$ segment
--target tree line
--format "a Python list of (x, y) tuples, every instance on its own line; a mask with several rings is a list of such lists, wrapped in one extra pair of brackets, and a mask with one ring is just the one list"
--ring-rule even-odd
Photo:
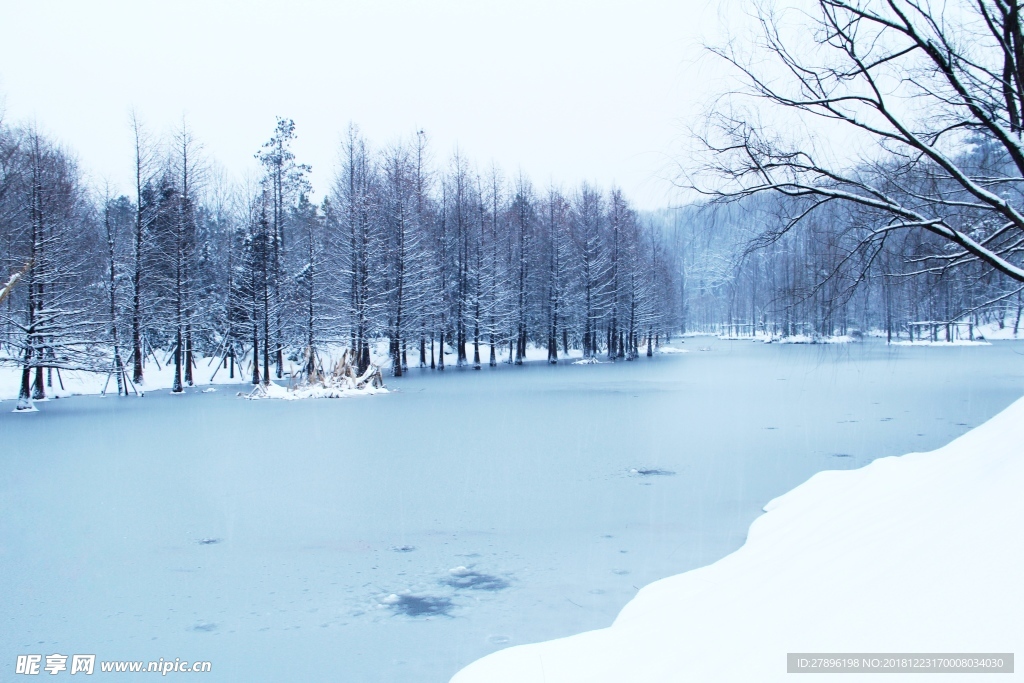
[[(618, 189), (538, 187), (525, 175), (475, 167), (459, 150), (438, 161), (423, 131), (377, 148), (351, 126), (341, 145), (339, 167), (321, 201), (311, 201), (310, 169), (294, 157), (295, 123), (279, 118), (264, 145), (253, 144), (261, 173), (243, 182), (227, 182), (186, 125), (157, 140), (133, 116), (133, 185), (125, 194), (85, 183), (73, 153), (33, 128), (0, 124), (0, 270), (7, 279), (0, 291), (0, 362), (21, 368), (21, 402), (43, 397), (63, 368), (112, 373), (121, 392), (145, 381), (147, 359), (172, 358), (175, 393), (194, 383), (196, 357), (214, 356), (229, 374), (260, 385), (296, 371), (312, 376), (325, 350), (345, 346), (365, 372), (375, 343), (386, 342), (391, 372), (455, 366), (522, 364), (530, 347), (543, 349), (552, 363), (574, 350), (586, 358), (633, 359), (675, 334), (693, 332), (821, 337), (881, 331), (891, 341), (918, 325), (994, 322), (1018, 332), (1024, 307), (1024, 143), (1024, 28), (1020, 3), (997, 0), (921, 3), (904, 0), (816, 0), (811, 11), (785, 11), (780, 2), (759, 6), (759, 35), (713, 49), (746, 83), (737, 94), (717, 101), (696, 137), (698, 149), (683, 183), (707, 199), (665, 211), (640, 213)], [(859, 158), (846, 159), (814, 125), (868, 142)], [(770, 109), (809, 127), (768, 125)]]
[[(676, 314), (682, 332), (703, 332), (742, 337), (755, 335), (773, 338), (801, 335), (815, 339), (835, 336), (876, 334), (891, 341), (908, 339), (912, 327), (924, 325), (929, 333), (937, 331), (941, 342), (957, 332), (951, 325), (958, 322), (973, 325), (975, 335), (982, 326), (993, 325), (1017, 337), (1022, 331), (1024, 288), (974, 258), (951, 263), (945, 256), (956, 253), (947, 241), (923, 231), (904, 231), (876, 241), (872, 236), (879, 223), (854, 207), (837, 204), (818, 208), (806, 217), (807, 202), (780, 195), (762, 194), (728, 202), (704, 202), (656, 212), (651, 218), (668, 238), (671, 252), (678, 255), (676, 277), (681, 308)], [(984, 157), (983, 148), (971, 148), (962, 155)], [(871, 178), (872, 168), (861, 168), (861, 178)], [(791, 229), (790, 221), (800, 216), (800, 229)], [(911, 178), (903, 177), (909, 191), (914, 191)]]
[(950, 330), (958, 317), (1020, 327), (1024, 288), (1024, 143), (1024, 5), (1011, 0), (817, 0), (808, 4), (777, 0), (755, 6), (752, 34), (710, 49), (738, 78), (741, 87), (717, 100), (696, 138), (700, 161), (685, 182), (710, 198), (724, 223), (744, 222), (723, 237), (745, 229), (748, 248), (738, 250), (733, 277), (720, 280), (730, 319), (779, 326), (791, 333), (799, 325), (822, 335), (850, 327), (885, 329), (888, 338), (921, 323)]
[(585, 358), (634, 359), (679, 329), (675, 256), (667, 236), (654, 221), (645, 220), (619, 189), (536, 187), (524, 173), (508, 178), (496, 166), (479, 171), (459, 150), (438, 164), (423, 132), (376, 148), (352, 125), (341, 143), (340, 166), (321, 202), (311, 201), (310, 170), (292, 152), (297, 126), (280, 117), (265, 144), (256, 147), (260, 175), (231, 184), (208, 158), (186, 122), (165, 138), (153, 138), (134, 114), (129, 128), (134, 144), (131, 191), (121, 193), (86, 183), (73, 153), (32, 127), (0, 126), (0, 264), (13, 279), (2, 304), (0, 362), (21, 367), (21, 402), (43, 398), (62, 368), (112, 373), (121, 393), (145, 382), (147, 363), (171, 358), (174, 393), (196, 383), (196, 359), (215, 356), (229, 374), (259, 385), (297, 371), (312, 374), (324, 351), (341, 345), (353, 351), (361, 373), (371, 364), (371, 346), (386, 340), (392, 373), (400, 377), (410, 365), (441, 370), (450, 364), (476, 368), (501, 362), (523, 364), (529, 345), (544, 349), (552, 364), (576, 348)]

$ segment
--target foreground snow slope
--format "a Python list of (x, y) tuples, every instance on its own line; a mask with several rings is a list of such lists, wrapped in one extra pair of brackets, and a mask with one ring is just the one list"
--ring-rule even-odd
[[(936, 451), (879, 459), (859, 470), (822, 472), (765, 506), (767, 513), (752, 524), (744, 547), (711, 565), (653, 583), (640, 591), (609, 628), (552, 641), (502, 650), (470, 665), (452, 679), (453, 683), (677, 681), (786, 681), (786, 652), (1017, 652), (1024, 651), (1024, 494), (1024, 402), (1023, 398), (986, 423)], [(874, 680), (873, 674), (845, 674), (842, 681)], [(913, 681), (949, 678), (936, 674), (915, 674)], [(960, 674), (957, 680), (977, 680), (977, 675)]]

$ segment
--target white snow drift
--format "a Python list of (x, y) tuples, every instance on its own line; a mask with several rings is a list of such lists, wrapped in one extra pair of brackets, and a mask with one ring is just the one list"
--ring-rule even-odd
[[(786, 652), (1021, 652), (1024, 648), (1024, 584), (1020, 579), (1024, 564), (1024, 402), (1022, 398), (993, 419), (936, 451), (879, 459), (859, 470), (823, 472), (765, 506), (767, 513), (752, 524), (745, 546), (717, 563), (647, 585), (622, 611), (611, 627), (567, 638), (503, 650), (471, 664), (452, 679), (453, 683), (591, 683), (631, 681), (786, 681)], [(917, 674), (914, 681), (946, 680), (939, 675)], [(847, 674), (843, 681), (869, 680), (860, 674)]]

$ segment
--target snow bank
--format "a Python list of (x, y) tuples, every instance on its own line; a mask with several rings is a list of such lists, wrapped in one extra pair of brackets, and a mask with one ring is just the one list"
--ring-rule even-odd
[(266, 385), (260, 385), (248, 393), (239, 392), (238, 395), (252, 400), (269, 399), (294, 400), (328, 398), (342, 398), (372, 395), (389, 392), (384, 386), (378, 387), (368, 385), (360, 388), (350, 388), (334, 386), (311, 385), (303, 385), (292, 388), (279, 385), (272, 382)]
[[(116, 382), (106, 374), (80, 371), (62, 371), (52, 375), (52, 385), (46, 388), (47, 398), (60, 398), (77, 395), (101, 394), (105, 386), (108, 393), (117, 394)], [(251, 377), (251, 366), (247, 363), (236, 365), (234, 378), (229, 376), (229, 370), (222, 366), (218, 369), (219, 358), (205, 357), (196, 359), (194, 378), (196, 386), (249, 384)], [(163, 364), (163, 360), (170, 360), (166, 351), (158, 351), (160, 366), (149, 360), (145, 369), (145, 382), (137, 388), (141, 391), (169, 390), (172, 386), (174, 371), (171, 365)], [(0, 401), (16, 399), (20, 388), (21, 368), (17, 366), (0, 366)], [(392, 368), (387, 341), (383, 341), (371, 346), (371, 363), (386, 370)], [(530, 344), (527, 349), (526, 361), (547, 361), (547, 346), (540, 347)], [(568, 354), (559, 349), (559, 361), (564, 362), (583, 357), (580, 349), (571, 349)], [(294, 361), (285, 361), (285, 379), (298, 374), (301, 363)], [(340, 355), (344, 347), (327, 345), (323, 350), (324, 357), (329, 359)], [(445, 363), (455, 366), (456, 353), (453, 347), (445, 344)], [(508, 346), (496, 348), (497, 359), (501, 362), (508, 360)], [(488, 362), (490, 350), (489, 345), (481, 344), (480, 352), (484, 365)], [(408, 358), (411, 366), (418, 364), (418, 351), (409, 351)], [(472, 358), (472, 345), (467, 345), (467, 350)]]
[(971, 340), (958, 339), (951, 341), (946, 341), (916, 340), (912, 341), (906, 340), (895, 341), (891, 342), (892, 345), (901, 346), (922, 346), (943, 347), (966, 346), (991, 346), (990, 342), (982, 340)]
[[(1019, 581), (1024, 558), (1024, 456), (1024, 402), (1022, 398), (994, 418), (937, 451), (878, 459), (860, 470), (822, 472), (765, 506), (766, 513), (751, 525), (745, 546), (710, 566), (655, 582), (641, 590), (608, 628), (553, 641), (505, 649), (471, 664), (452, 679), (452, 683), (555, 683), (643, 681), (786, 681), (786, 652), (1020, 652), (1024, 647), (1024, 582)], [(947, 680), (940, 675), (917, 674), (914, 681)], [(851, 673), (842, 680), (868, 680)]]
[[(106, 386), (107, 393), (116, 395), (117, 391), (116, 380), (106, 373), (98, 373), (71, 370), (53, 371), (51, 378), (51, 385), (46, 387), (47, 398), (60, 398), (77, 395), (100, 394)], [(195, 386), (200, 387), (216, 385), (247, 384), (252, 375), (242, 372), (241, 366), (236, 366), (234, 379), (229, 376), (229, 370), (223, 367), (218, 368), (218, 358), (197, 358), (194, 373)], [(174, 371), (172, 366), (162, 365), (158, 367), (151, 361), (145, 368), (145, 382), (137, 388), (140, 392), (170, 389), (173, 384)], [(22, 368), (16, 366), (1, 366), (0, 371), (0, 401), (18, 398)], [(161, 362), (165, 357), (161, 355)]]
[(976, 328), (976, 336), (982, 336), (988, 340), (1016, 340), (1021, 339), (1024, 332), (1024, 326), (1018, 323), (1016, 333), (1014, 330), (1014, 321), (1012, 318), (1006, 321), (1002, 327), (995, 323), (980, 326)]
[[(50, 375), (51, 384), (46, 387), (47, 400), (72, 396), (102, 394), (105, 388), (108, 394), (117, 394), (116, 380), (109, 373), (68, 370), (54, 371)], [(246, 358), (235, 364), (233, 378), (227, 364), (222, 362), (223, 358), (206, 356), (195, 358), (193, 374), (195, 388), (229, 385), (251, 385), (251, 366)], [(136, 388), (141, 392), (146, 392), (171, 389), (174, 381), (174, 367), (167, 351), (159, 350), (155, 354), (160, 359), (154, 363), (151, 356), (145, 366), (145, 381)], [(0, 401), (16, 399), (20, 390), (21, 370), (20, 366), (0, 366)], [(386, 342), (371, 349), (371, 363), (377, 367), (382, 367), (382, 363), (390, 364)], [(332, 367), (335, 358), (344, 352), (343, 346), (328, 346), (323, 349), (322, 356), (327, 367)], [(283, 381), (288, 382), (300, 373), (301, 362), (285, 360)], [(290, 398), (336, 397), (342, 395), (335, 390), (299, 392)], [(187, 391), (194, 390), (186, 386)]]

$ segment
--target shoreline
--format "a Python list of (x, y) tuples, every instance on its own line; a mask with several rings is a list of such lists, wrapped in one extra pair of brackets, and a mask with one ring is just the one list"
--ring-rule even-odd
[[(751, 524), (745, 545), (718, 562), (648, 584), (626, 605), (610, 627), (560, 639), (505, 649), (476, 661), (451, 678), (452, 683), (577, 682), (712, 680), (784, 680), (788, 652), (1012, 652), (1024, 646), (1024, 626), (1018, 616), (1024, 608), (1024, 589), (1015, 577), (1024, 560), (1024, 538), (1019, 532), (1019, 520), (1024, 519), (1024, 499), (1018, 494), (1024, 482), (1024, 397), (984, 423), (935, 451), (880, 458), (859, 469), (823, 471), (764, 506), (765, 513)], [(914, 680), (929, 680), (941, 674), (919, 674)]]

